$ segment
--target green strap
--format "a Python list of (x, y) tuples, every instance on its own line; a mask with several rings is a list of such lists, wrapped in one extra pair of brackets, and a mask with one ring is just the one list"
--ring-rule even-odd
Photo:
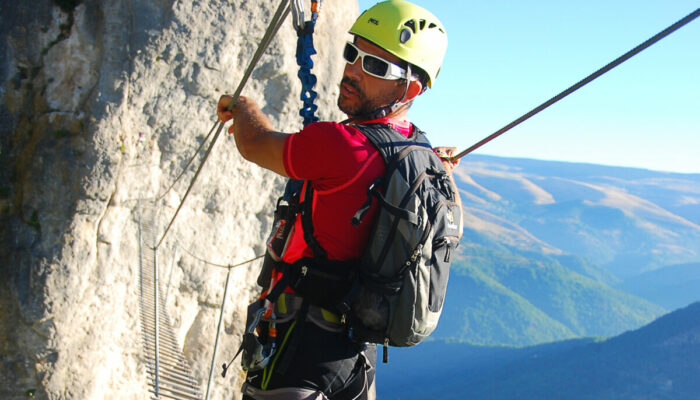
[(264, 368), (262, 381), (261, 388), (262, 390), (266, 390), (272, 375), (275, 366), (277, 361), (282, 353), (285, 346), (287, 342), (289, 337), (295, 326), (297, 321), (295, 319), (290, 326), (285, 335), (282, 343), (280, 347), (277, 351), (272, 363)]

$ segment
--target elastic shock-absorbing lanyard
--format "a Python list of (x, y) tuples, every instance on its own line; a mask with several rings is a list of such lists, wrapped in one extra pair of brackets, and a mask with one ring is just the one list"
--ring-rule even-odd
[[(320, 120), (314, 115), (318, 107), (314, 102), (317, 97), (317, 93), (314, 89), (317, 79), (311, 71), (314, 65), (311, 56), (316, 54), (313, 42), (313, 37), (315, 26), (320, 10), (320, 0), (311, 0), (311, 19), (304, 22), (304, 12), (302, 0), (291, 0), (293, 23), (298, 35), (296, 54), (296, 60), (299, 67), (298, 75), (302, 86), (300, 96), (302, 104), (299, 114), (303, 119), (303, 127)], [(280, 373), (285, 373), (289, 365), (291, 358), (299, 344), (299, 337), (302, 333), (303, 325), (297, 326), (297, 322), (304, 319), (309, 305), (305, 303), (301, 308), (295, 320), (286, 333), (281, 347), (275, 355), (272, 364), (264, 369), (263, 374), (262, 390), (266, 389), (272, 374), (273, 369), (277, 368)], [(302, 208), (302, 222), (305, 226), (304, 232), (306, 242), (314, 250), (314, 254), (318, 255), (320, 251), (325, 257), (325, 253), (312, 236), (313, 229), (308, 227), (311, 223), (312, 200), (310, 182), (306, 182), (306, 191)], [(273, 271), (269, 288), (263, 295), (274, 302), (281, 293), (288, 286), (286, 271), (284, 276), (280, 281), (277, 271)], [(303, 180), (288, 179), (283, 197), (290, 205), (293, 197), (304, 189), (304, 184)], [(280, 364), (277, 363), (283, 348), (286, 354)], [(296, 331), (290, 341), (290, 333), (294, 330)]]
[(314, 103), (318, 93), (313, 89), (318, 79), (311, 71), (314, 65), (311, 56), (316, 54), (313, 42), (313, 35), (316, 21), (320, 11), (320, 1), (316, 0), (312, 0), (311, 5), (311, 19), (304, 22), (303, 7), (300, 0), (294, 0), (292, 3), (292, 11), (294, 19), (294, 24), (297, 31), (298, 37), (296, 53), (296, 59), (299, 69), (298, 76), (301, 82), (302, 88), (300, 95), (303, 105), (299, 113), (303, 118), (303, 125), (306, 126), (311, 123), (316, 122), (320, 119), (314, 115), (318, 107)]
[[(299, 113), (303, 118), (304, 127), (319, 120), (314, 114), (318, 107), (314, 102), (317, 97), (317, 93), (314, 89), (317, 79), (311, 71), (313, 64), (312, 55), (316, 54), (313, 42), (314, 27), (320, 11), (320, 0), (311, 0), (311, 17), (310, 21), (304, 21), (304, 10), (302, 0), (291, 0), (290, 8), (293, 18), (293, 23), (298, 35), (296, 54), (296, 61), (300, 68), (298, 74), (302, 87), (300, 98), (303, 103)], [(277, 274), (273, 273), (269, 289), (261, 295), (260, 302), (262, 307), (258, 313), (258, 320), (262, 315), (269, 319), (273, 310), (265, 300), (269, 295), (272, 289), (277, 286), (278, 280)], [(301, 190), (304, 181), (290, 179), (287, 183), (284, 196), (289, 200), (294, 194)], [(280, 354), (273, 351), (268, 354), (268, 358), (274, 354), (273, 365), (264, 369), (264, 375), (263, 386), (267, 386), (271, 375), (271, 370), (277, 362)], [(245, 343), (243, 343), (234, 357), (228, 364), (223, 364), (222, 377), (226, 374), (228, 368), (241, 352)], [(257, 320), (248, 327), (248, 333), (252, 334), (258, 322)], [(271, 25), (277, 25), (277, 30), (281, 23), (279, 18), (273, 18)], [(269, 333), (274, 341), (276, 334), (276, 328), (272, 326)], [(286, 344), (289, 334), (293, 328), (289, 329), (282, 344)], [(233, 105), (237, 96), (234, 96), (231, 106)], [(276, 293), (275, 298), (281, 293)], [(267, 365), (267, 359), (263, 362)]]

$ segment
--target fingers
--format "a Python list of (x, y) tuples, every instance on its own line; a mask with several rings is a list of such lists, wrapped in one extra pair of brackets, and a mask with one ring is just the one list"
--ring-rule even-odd
[(222, 112), (218, 112), (218, 120), (221, 122), (226, 122), (232, 119), (233, 117), (233, 113), (230, 111), (224, 111)]
[(450, 147), (442, 146), (434, 148), (435, 151), (438, 155), (443, 163), (443, 165), (447, 171), (451, 173), (452, 169), (454, 169), (459, 163), (459, 159), (454, 160), (452, 157), (457, 154), (457, 147)]
[(450, 160), (452, 156), (456, 155), (457, 149), (456, 147), (449, 147), (441, 146), (439, 147), (435, 147), (434, 149), (438, 156), (443, 159)]
[(218, 120), (222, 122), (226, 122), (233, 118), (233, 113), (229, 108), (230, 103), (233, 99), (232, 96), (226, 95), (222, 95), (219, 100), (217, 107), (217, 112)]

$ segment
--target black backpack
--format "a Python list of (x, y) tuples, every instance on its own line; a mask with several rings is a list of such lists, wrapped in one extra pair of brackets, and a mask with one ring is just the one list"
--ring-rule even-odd
[[(368, 199), (353, 217), (352, 223), (358, 226), (373, 201), (379, 201), (379, 212), (362, 259), (342, 262), (325, 260), (325, 253), (313, 236), (310, 202), (298, 202), (299, 191), (290, 191), (278, 201), (275, 226), (268, 242), (268, 253), (258, 283), (265, 287), (272, 266), (283, 273), (283, 277), (267, 296), (273, 303), (285, 287), (289, 286), (312, 304), (332, 310), (343, 316), (350, 337), (357, 341), (404, 347), (417, 344), (436, 328), (442, 309), (446, 290), (451, 255), (459, 241), (461, 212), (448, 175), (423, 132), (414, 126), (414, 133), (409, 139), (384, 124), (354, 125), (368, 138), (383, 156), (387, 170), (367, 189)], [(286, 245), (287, 237), (281, 232), (293, 222), (297, 213), (301, 213), (305, 239), (314, 252), (315, 258), (304, 258), (292, 264), (281, 263), (279, 254)], [(311, 185), (307, 183), (305, 198), (311, 199)]]
[[(458, 244), (461, 214), (449, 177), (423, 132), (414, 126), (414, 134), (409, 139), (382, 123), (356, 126), (374, 145), (382, 155), (386, 164), (386, 172), (368, 190), (369, 197), (379, 199), (380, 210), (359, 267), (359, 290), (350, 307), (350, 334), (358, 340), (395, 346), (411, 346), (420, 342), (435, 329), (442, 310), (448, 278), (451, 254)], [(368, 202), (352, 219), (357, 225), (368, 207)]]

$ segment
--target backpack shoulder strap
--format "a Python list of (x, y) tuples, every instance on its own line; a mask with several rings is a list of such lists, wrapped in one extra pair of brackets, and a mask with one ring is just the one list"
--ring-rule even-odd
[(324, 260), (327, 258), (327, 254), (320, 244), (314, 236), (313, 217), (313, 190), (311, 182), (307, 180), (304, 184), (304, 199), (300, 206), (300, 216), (302, 227), (304, 240), (314, 253), (314, 257), (318, 259)]
[(411, 146), (417, 146), (421, 147), (432, 148), (424, 132), (420, 130), (417, 126), (413, 125), (413, 133), (410, 137), (406, 137), (386, 124), (372, 123), (373, 124), (355, 125), (353, 126), (366, 136), (382, 156), (387, 166), (390, 166), (404, 148)]
[(354, 125), (362, 134), (366, 136), (383, 157), (386, 167), (386, 173), (371, 184), (367, 191), (367, 199), (354, 215), (351, 222), (354, 226), (358, 226), (370, 208), (374, 197), (378, 198), (391, 213), (416, 224), (418, 216), (387, 202), (381, 192), (380, 187), (386, 184), (386, 179), (398, 165), (406, 154), (418, 148), (432, 152), (432, 147), (422, 131), (413, 124), (413, 133), (410, 137), (406, 137), (386, 124), (373, 123), (364, 125)]

